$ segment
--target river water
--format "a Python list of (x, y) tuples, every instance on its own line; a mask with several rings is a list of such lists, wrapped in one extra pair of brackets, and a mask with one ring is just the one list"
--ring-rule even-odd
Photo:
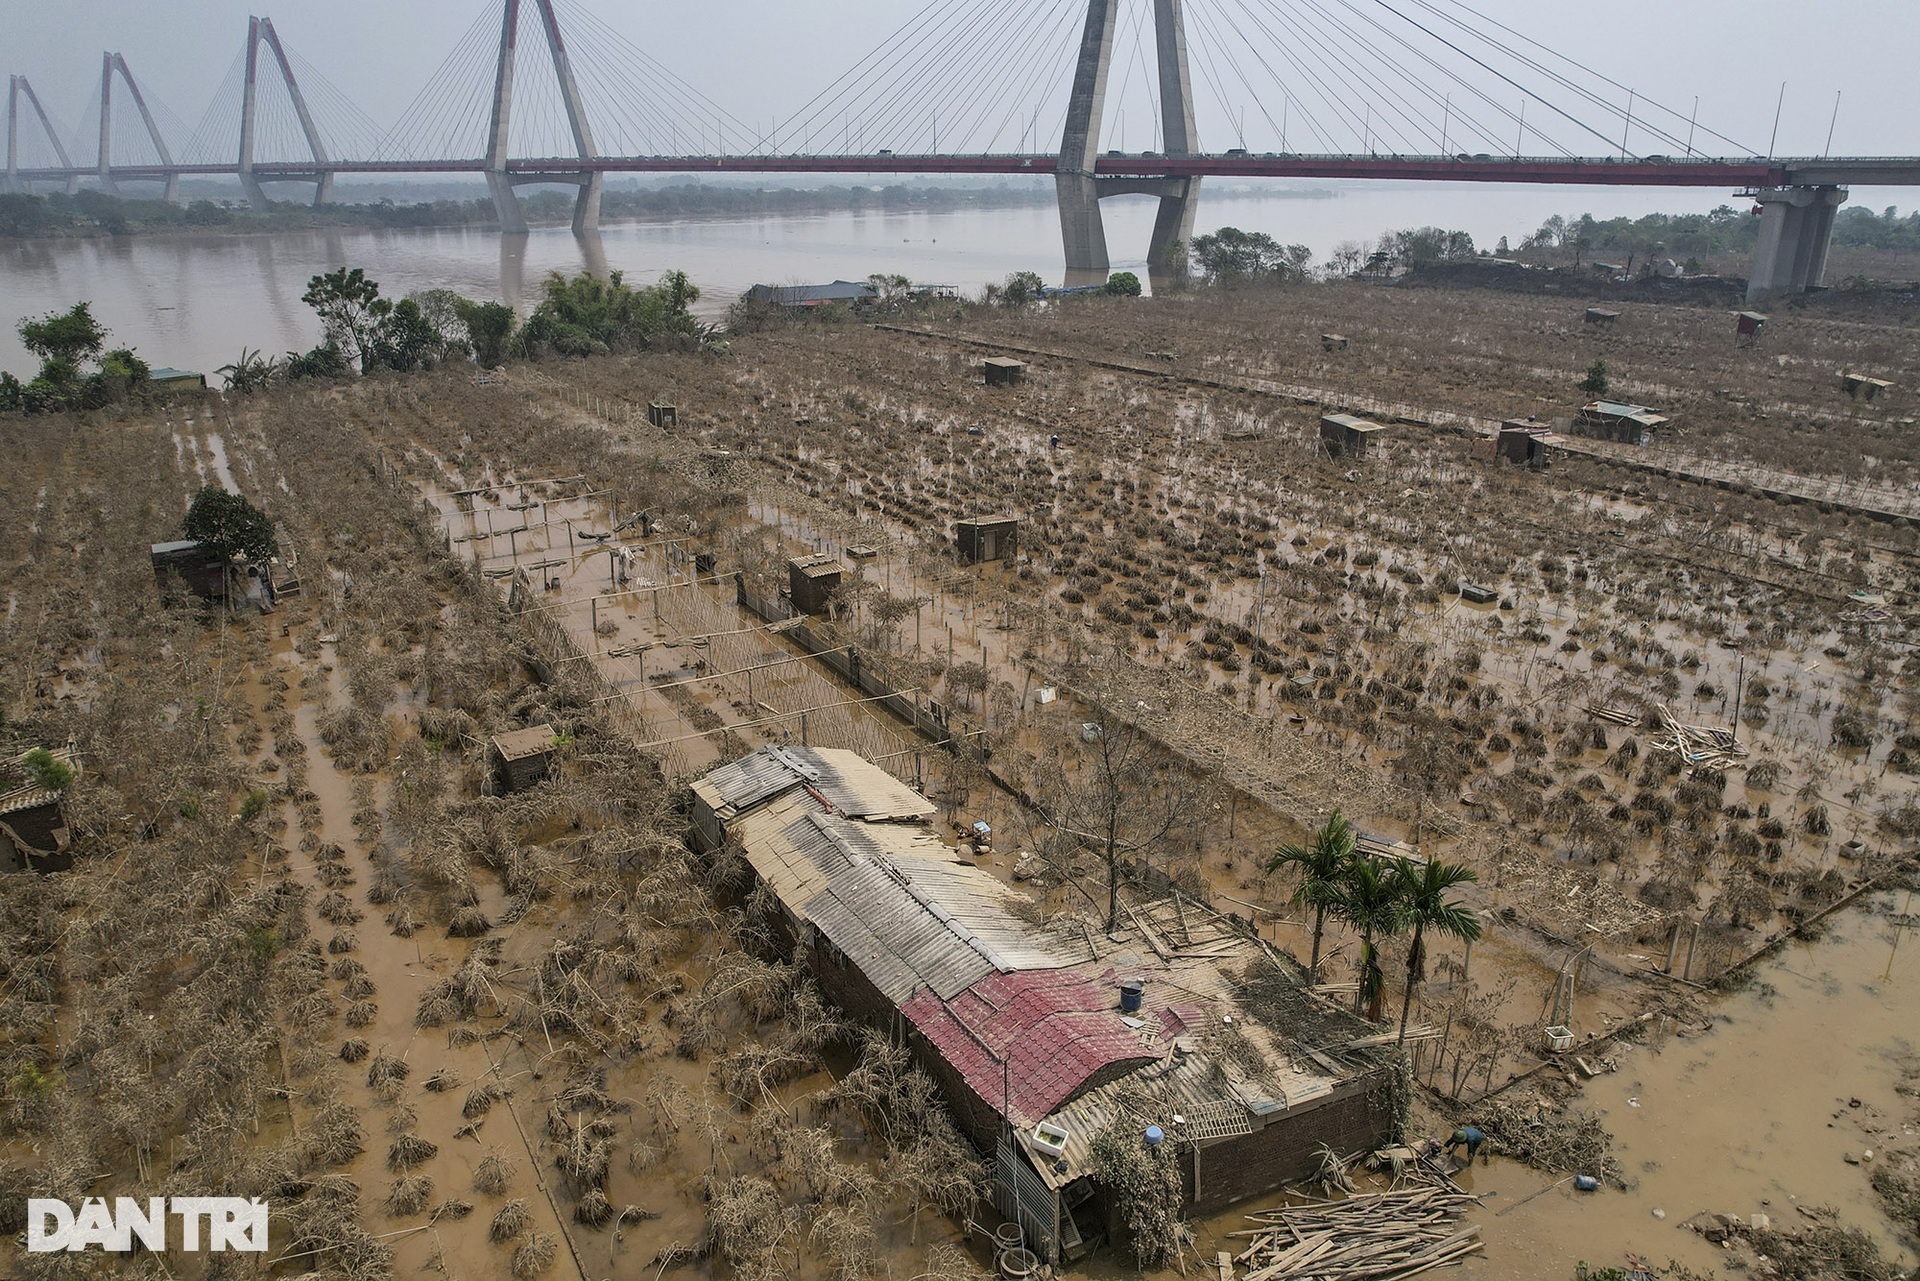
[[(363, 266), (390, 297), (436, 286), (529, 308), (547, 272), (624, 270), (629, 281), (647, 283), (668, 269), (685, 270), (704, 292), (698, 309), (713, 317), (753, 283), (815, 283), (885, 271), (973, 292), (1016, 271), (1032, 270), (1055, 282), (1063, 276), (1058, 217), (1049, 202), (1030, 206), (931, 213), (853, 213), (632, 222), (609, 226), (595, 240), (579, 241), (564, 227), (541, 229), (519, 239), (471, 228), (403, 231), (344, 230), (267, 234), (207, 234), (0, 242), (0, 368), (25, 378), (37, 367), (14, 333), (15, 320), (89, 300), (116, 345), (132, 345), (149, 363), (211, 372), (251, 347), (274, 353), (313, 346), (319, 328), (300, 298), (311, 275), (342, 266)], [(1725, 190), (1670, 190), (1377, 183), (1281, 190), (1203, 189), (1197, 232), (1233, 225), (1309, 246), (1319, 261), (1339, 242), (1372, 240), (1388, 230), (1427, 225), (1466, 230), (1485, 248), (1506, 236), (1517, 242), (1551, 215), (1591, 212), (1601, 218), (1655, 212), (1703, 212), (1734, 198)], [(1156, 202), (1135, 196), (1103, 202), (1113, 267), (1141, 274)]]

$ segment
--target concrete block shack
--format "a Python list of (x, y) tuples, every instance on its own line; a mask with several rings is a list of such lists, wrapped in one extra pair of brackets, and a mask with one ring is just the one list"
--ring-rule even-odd
[(556, 735), (552, 725), (543, 724), (494, 736), (490, 743), (496, 777), (503, 790), (510, 793), (530, 787), (546, 778), (550, 770)]
[(1027, 367), (1024, 362), (1009, 358), (987, 358), (983, 363), (983, 375), (986, 386), (1009, 387), (1017, 386), (1025, 380)]
[(226, 564), (197, 540), (178, 540), (150, 545), (150, 559), (157, 586), (164, 589), (172, 576), (177, 575), (194, 595), (207, 600), (224, 600), (227, 594)]
[(956, 523), (956, 542), (959, 555), (975, 563), (999, 560), (1010, 560), (1016, 555), (1020, 518), (1010, 515), (994, 515), (963, 520)]
[(1348, 414), (1338, 413), (1321, 416), (1320, 438), (1329, 455), (1336, 458), (1350, 455), (1364, 457), (1372, 446), (1373, 439), (1386, 428), (1382, 425)]
[(789, 576), (789, 596), (795, 609), (808, 614), (821, 615), (829, 612), (831, 596), (841, 584), (844, 569), (831, 554), (821, 553), (792, 559), (788, 562)]

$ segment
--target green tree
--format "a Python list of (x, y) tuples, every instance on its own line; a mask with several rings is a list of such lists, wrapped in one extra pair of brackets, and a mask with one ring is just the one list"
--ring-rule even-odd
[(1280, 846), (1268, 861), (1267, 871), (1277, 872), (1289, 867), (1298, 868), (1302, 877), (1289, 902), (1293, 905), (1311, 907), (1314, 915), (1308, 983), (1316, 983), (1326, 915), (1339, 900), (1339, 892), (1355, 860), (1356, 835), (1337, 808), (1306, 845), (1290, 844)]
[(81, 300), (64, 313), (51, 313), (37, 320), (24, 319), (19, 322), (18, 332), (24, 345), (45, 362), (58, 362), (77, 368), (85, 361), (99, 355), (109, 331), (97, 323), (91, 315), (90, 303)]
[(73, 780), (74, 772), (71, 767), (56, 758), (46, 748), (33, 748), (22, 759), (22, 764), (35, 786), (50, 792), (60, 792)]
[(147, 383), (151, 374), (150, 366), (130, 348), (118, 348), (106, 353), (100, 360), (100, 375), (110, 379), (123, 379), (129, 388), (139, 388)]
[(477, 302), (463, 298), (456, 304), (458, 315), (465, 327), (467, 339), (478, 363), (484, 368), (495, 368), (504, 361), (516, 321), (513, 309), (497, 302)]
[(343, 376), (351, 371), (346, 358), (338, 347), (329, 342), (323, 342), (305, 353), (288, 352), (280, 364), (282, 375), (289, 381), (311, 378), (327, 378)]
[(1589, 368), (1584, 378), (1579, 385), (1579, 390), (1597, 399), (1606, 396), (1610, 389), (1610, 378), (1608, 366), (1604, 359), (1595, 359)]
[(1483, 927), (1474, 912), (1446, 896), (1455, 886), (1477, 882), (1477, 874), (1467, 866), (1434, 860), (1421, 865), (1403, 859), (1395, 868), (1405, 920), (1411, 924), (1413, 932), (1407, 960), (1407, 980), (1399, 1026), (1398, 1044), (1404, 1044), (1413, 994), (1426, 978), (1425, 932), (1430, 929), (1469, 943), (1480, 937)]
[(1030, 271), (1020, 271), (1008, 276), (1000, 291), (1000, 301), (1008, 307), (1024, 307), (1036, 302), (1044, 296), (1046, 287), (1043, 278), (1037, 273)]
[(1110, 275), (1105, 286), (1105, 291), (1108, 295), (1123, 297), (1140, 297), (1143, 291), (1141, 282), (1137, 274), (1132, 272), (1117, 272)]
[(225, 378), (227, 389), (245, 394), (263, 389), (271, 384), (280, 371), (280, 363), (277, 359), (265, 358), (259, 350), (244, 348), (237, 362), (219, 367), (215, 372)]
[(184, 535), (201, 543), (217, 556), (227, 560), (243, 555), (259, 562), (276, 554), (277, 545), (270, 519), (242, 496), (230, 493), (217, 484), (207, 484), (194, 497), (182, 524)]
[(1195, 237), (1189, 249), (1189, 260), (1209, 284), (1226, 285), (1302, 278), (1311, 262), (1311, 251), (1301, 245), (1283, 245), (1268, 234), (1224, 226), (1216, 232)]
[(395, 303), (374, 336), (373, 363), (402, 372), (428, 368), (437, 362), (446, 349), (445, 341), (437, 327), (424, 315), (419, 304), (411, 297)]
[(676, 338), (695, 339), (703, 334), (689, 307), (701, 294), (682, 271), (667, 271), (655, 287), (636, 289), (626, 284), (617, 270), (603, 280), (584, 272), (570, 279), (558, 272), (550, 273), (543, 285), (543, 298), (515, 338), (515, 345), (523, 355), (534, 356), (546, 349), (561, 355), (586, 355), (645, 348)]
[(1332, 911), (1346, 921), (1361, 937), (1361, 976), (1354, 1009), (1376, 1023), (1381, 1018), (1384, 995), (1384, 974), (1380, 961), (1377, 939), (1402, 933), (1406, 923), (1402, 880), (1396, 868), (1375, 857), (1356, 858), (1350, 865), (1347, 876), (1337, 888)]
[(363, 374), (374, 368), (382, 328), (393, 309), (392, 301), (381, 297), (378, 283), (366, 277), (364, 269), (345, 268), (312, 277), (302, 299), (320, 318), (327, 345), (333, 346)]

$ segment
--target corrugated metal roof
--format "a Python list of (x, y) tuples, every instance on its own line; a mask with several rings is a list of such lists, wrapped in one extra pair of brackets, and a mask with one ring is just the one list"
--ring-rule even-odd
[[(16, 813), (59, 801), (62, 792), (45, 789), (35, 783), (29, 782), (0, 793), (0, 816)], [(49, 753), (56, 762), (65, 765), (78, 774), (79, 762), (78, 755), (69, 749), (55, 749)], [(30, 751), (15, 757), (13, 763), (17, 770), (23, 770)]]
[(808, 556), (793, 558), (788, 563), (790, 569), (799, 571), (808, 578), (836, 576), (843, 573), (844, 569), (833, 555), (825, 553), (819, 553)]
[(937, 808), (904, 783), (852, 751), (785, 746), (769, 746), (714, 770), (693, 784), (693, 791), (724, 820), (746, 812), (769, 798), (808, 786), (838, 813), (873, 821), (918, 819), (933, 814)]
[(548, 751), (554, 746), (555, 732), (551, 724), (542, 724), (494, 736), (492, 741), (495, 748), (506, 761), (515, 761)]
[[(795, 894), (817, 885), (816, 892), (795, 906), (799, 915), (815, 924), (890, 1000), (903, 1005), (917, 992), (928, 988), (944, 1000), (989, 974), (1023, 968), (1058, 968), (1082, 958), (1009, 910), (1014, 894), (987, 872), (955, 860), (954, 851), (920, 825), (871, 825), (809, 812), (760, 845), (747, 847), (748, 858), (794, 886)], [(811, 861), (814, 871), (794, 865)]]
[(1169, 1048), (1142, 1036), (1122, 1020), (1118, 1007), (1118, 976), (1112, 967), (1096, 963), (1055, 970), (987, 974), (968, 989), (944, 1001), (933, 991), (919, 993), (903, 1007), (909, 1018), (981, 1097), (1004, 1109), (1018, 1124), (1029, 1125), (1048, 1115), (1098, 1074), (1118, 1066), (1150, 1064)]

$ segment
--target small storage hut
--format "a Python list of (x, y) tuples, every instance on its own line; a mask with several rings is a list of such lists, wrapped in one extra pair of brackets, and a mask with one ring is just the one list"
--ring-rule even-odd
[(993, 357), (983, 361), (983, 375), (985, 384), (989, 386), (1004, 387), (1017, 386), (1025, 380), (1026, 366), (1024, 362), (1010, 358)]
[(657, 428), (677, 427), (677, 406), (672, 402), (650, 402), (648, 406), (648, 420), (651, 425)]
[(1599, 307), (1589, 307), (1585, 310), (1584, 317), (1585, 323), (1591, 325), (1612, 325), (1619, 317), (1620, 313), (1616, 310)]
[(205, 391), (207, 386), (205, 373), (163, 367), (150, 369), (148, 379), (150, 388), (157, 393), (169, 393), (181, 391)]
[(793, 558), (788, 562), (789, 576), (789, 595), (795, 609), (808, 614), (819, 615), (829, 612), (831, 595), (840, 585), (845, 570), (831, 554), (819, 553), (812, 555)]
[(557, 737), (553, 727), (545, 723), (498, 735), (490, 741), (496, 776), (503, 790), (510, 793), (529, 787), (547, 778)]
[(1583, 406), (1573, 425), (1577, 432), (1590, 437), (1643, 444), (1650, 440), (1652, 431), (1670, 420), (1647, 407), (1622, 402), (1596, 401)]
[(1842, 373), (1840, 377), (1840, 385), (1850, 398), (1872, 401), (1881, 394), (1890, 390), (1894, 385), (1890, 381), (1852, 373)]
[(150, 559), (157, 586), (165, 589), (171, 576), (177, 574), (184, 582), (187, 589), (203, 599), (225, 599), (227, 592), (226, 564), (197, 540), (177, 540), (150, 545)]
[(1320, 438), (1329, 455), (1338, 458), (1346, 455), (1363, 456), (1369, 451), (1373, 437), (1386, 429), (1382, 425), (1345, 413), (1322, 415), (1320, 427)]
[(1516, 465), (1543, 468), (1549, 464), (1553, 446), (1562, 439), (1547, 427), (1533, 421), (1509, 420), (1501, 425), (1495, 443), (1495, 456)]
[[(49, 872), (70, 869), (73, 860), (69, 848), (69, 831), (62, 804), (64, 789), (45, 788), (26, 768), (26, 753), (14, 758), (0, 773), (0, 872), (34, 871)], [(49, 752), (54, 761), (77, 773), (78, 761), (70, 750)]]
[(966, 519), (955, 523), (958, 554), (975, 563), (999, 560), (1010, 560), (1016, 555), (1020, 518), (1010, 515), (996, 515)]

